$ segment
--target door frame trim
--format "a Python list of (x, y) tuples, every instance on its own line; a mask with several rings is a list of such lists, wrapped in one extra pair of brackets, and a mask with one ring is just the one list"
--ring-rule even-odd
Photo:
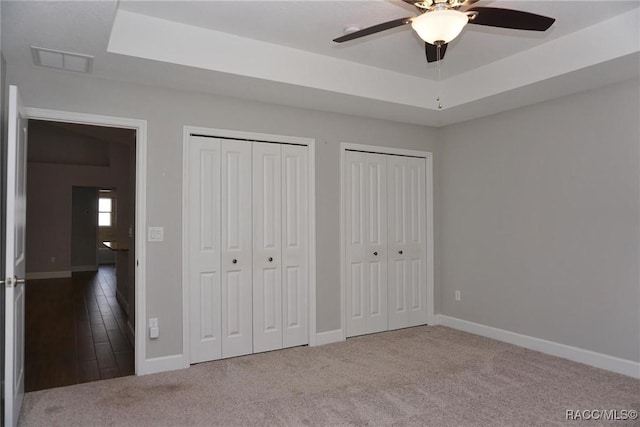
[(346, 222), (345, 179), (346, 151), (360, 151), (380, 154), (395, 155), (424, 158), (426, 163), (425, 168), (425, 189), (426, 193), (425, 198), (426, 209), (425, 213), (426, 219), (426, 259), (427, 281), (426, 285), (427, 299), (427, 325), (433, 325), (435, 321), (434, 313), (435, 309), (434, 272), (435, 259), (434, 254), (433, 181), (433, 152), (388, 147), (367, 145), (342, 142), (340, 146), (340, 278), (341, 300), (340, 306), (342, 339), (346, 339), (346, 244), (345, 240)]
[(146, 336), (145, 332), (146, 306), (146, 195), (147, 170), (146, 166), (147, 152), (147, 121), (138, 119), (47, 109), (25, 107), (26, 118), (30, 119), (109, 127), (132, 129), (136, 131), (136, 182), (135, 221), (135, 257), (137, 265), (135, 272), (135, 343), (134, 347), (135, 353), (135, 375), (142, 375), (152, 372), (147, 367), (149, 362), (146, 358)]
[(189, 224), (187, 204), (188, 180), (189, 141), (192, 134), (197, 134), (203, 136), (245, 140), (252, 141), (304, 145), (308, 147), (309, 234), (309, 278), (308, 298), (309, 310), (308, 324), (309, 347), (317, 344), (316, 333), (316, 231), (315, 186), (315, 138), (280, 135), (185, 125), (183, 129), (183, 147), (182, 154), (183, 158), (182, 189), (182, 267), (183, 349), (183, 364), (185, 368), (190, 366), (189, 343), (190, 332), (188, 270), (189, 261), (188, 248), (188, 230)]

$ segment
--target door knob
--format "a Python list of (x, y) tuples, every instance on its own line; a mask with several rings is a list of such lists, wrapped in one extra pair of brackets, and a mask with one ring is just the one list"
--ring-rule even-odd
[(2, 281), (1, 284), (6, 284), (7, 287), (10, 288), (16, 287), (22, 284), (26, 284), (24, 279), (18, 279), (15, 275), (13, 279), (11, 277), (7, 278), (6, 282)]
[(401, 250), (397, 252), (401, 255), (403, 254), (403, 251)]
[(234, 264), (238, 263), (237, 262), (237, 259), (233, 259), (232, 262)]
[(270, 262), (274, 261), (273, 260), (273, 257), (269, 257), (268, 260)]
[(374, 257), (375, 256), (379, 255), (378, 254), (377, 250), (376, 252), (373, 252)]

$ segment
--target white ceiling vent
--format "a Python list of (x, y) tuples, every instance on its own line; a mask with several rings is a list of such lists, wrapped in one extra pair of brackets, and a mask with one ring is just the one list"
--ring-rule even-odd
[(32, 55), (35, 64), (40, 66), (65, 70), (86, 73), (90, 73), (92, 68), (93, 56), (55, 50), (33, 46), (31, 46)]

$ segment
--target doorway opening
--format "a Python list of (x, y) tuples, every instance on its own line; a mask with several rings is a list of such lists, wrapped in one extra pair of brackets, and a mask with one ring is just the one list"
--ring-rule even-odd
[(135, 364), (136, 232), (136, 130), (83, 124), (31, 119), (28, 124), (27, 175), (25, 354), (25, 392), (135, 374)]

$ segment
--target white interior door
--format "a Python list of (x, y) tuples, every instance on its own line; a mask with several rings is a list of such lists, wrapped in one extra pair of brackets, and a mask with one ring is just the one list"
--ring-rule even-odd
[(386, 155), (347, 151), (346, 156), (346, 181), (347, 283), (346, 301), (347, 309), (347, 336), (352, 336), (382, 331), (388, 329), (387, 298), (387, 201)]
[(257, 143), (253, 144), (253, 187), (252, 191), (253, 201), (253, 352), (261, 352), (282, 348), (282, 250), (281, 239), (282, 235), (281, 168), (281, 144)]
[(252, 317), (253, 306), (252, 299), (252, 250), (251, 181), (252, 159), (250, 142), (224, 139), (221, 143), (221, 156), (222, 160), (221, 171), (221, 246), (222, 250), (221, 259), (222, 344), (222, 358), (252, 353), (253, 342), (252, 335), (253, 324)]
[(396, 156), (388, 156), (388, 192), (390, 200), (388, 204), (389, 236), (388, 256), (389, 264), (388, 285), (389, 321), (389, 329), (394, 329), (425, 324), (427, 319), (426, 302), (426, 249), (425, 210), (425, 159)]
[(19, 94), (16, 86), (9, 86), (7, 170), (6, 205), (7, 209), (6, 217), (5, 302), (5, 400), (4, 409), (5, 413), (4, 426), (17, 426), (24, 393), (24, 306), (25, 250), (26, 201), (26, 169), (27, 123)]
[(308, 185), (308, 150), (307, 146), (282, 145), (282, 295), (283, 347), (287, 347), (308, 344), (308, 286), (309, 264), (309, 208)]
[(221, 256), (220, 241), (220, 188), (221, 182), (220, 167), (221, 159), (220, 154), (221, 146), (220, 139), (192, 136), (189, 145), (188, 196), (190, 205), (188, 223), (188, 247), (189, 255), (188, 276), (190, 317), (190, 362), (195, 363), (222, 358), (221, 336), (221, 279), (220, 260)]

